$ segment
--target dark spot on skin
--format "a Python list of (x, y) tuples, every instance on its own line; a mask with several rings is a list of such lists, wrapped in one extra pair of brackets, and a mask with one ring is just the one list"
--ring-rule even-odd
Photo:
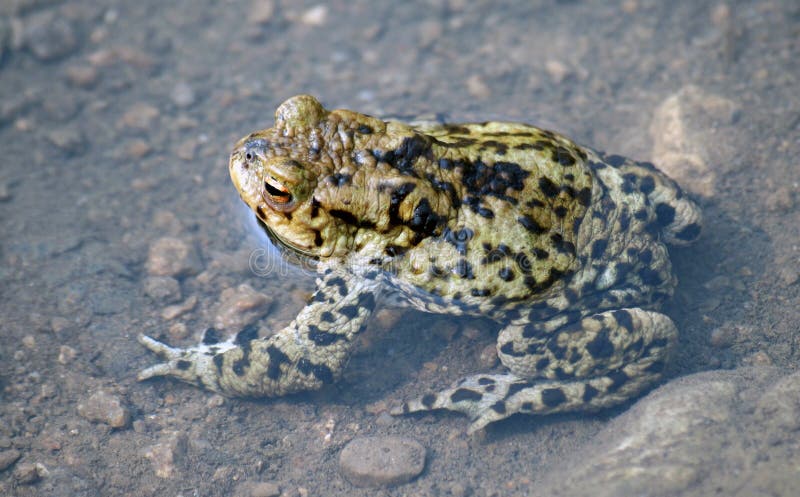
[(548, 178), (542, 177), (538, 181), (539, 187), (543, 194), (550, 198), (555, 198), (559, 193), (559, 187)]
[(640, 190), (645, 194), (649, 194), (654, 191), (655, 187), (655, 182), (653, 178), (649, 176), (641, 178), (639, 185)]
[(608, 337), (608, 330), (604, 328), (599, 331), (594, 338), (586, 344), (586, 349), (593, 358), (598, 359), (611, 357), (614, 353), (614, 346)]
[(339, 313), (348, 319), (352, 319), (358, 316), (358, 306), (353, 304), (354, 305), (350, 305), (344, 306), (339, 309)]
[(505, 398), (507, 399), (511, 397), (520, 391), (530, 387), (530, 383), (526, 382), (517, 382), (519, 383), (514, 383), (510, 385), (506, 394)]
[(612, 312), (612, 315), (620, 326), (626, 329), (631, 334), (634, 330), (634, 325), (630, 311), (624, 310), (617, 310)]
[(464, 401), (478, 401), (482, 398), (482, 394), (469, 389), (463, 388), (458, 388), (450, 397), (450, 401), (453, 403)]
[(403, 255), (408, 249), (406, 248), (395, 245), (388, 245), (384, 250), (385, 254), (390, 257), (394, 257)]
[(308, 375), (313, 375), (318, 380), (324, 384), (328, 384), (333, 383), (334, 379), (333, 374), (330, 368), (323, 364), (316, 364), (305, 358), (301, 358), (297, 364), (297, 370), (303, 374)]
[(358, 299), (358, 304), (361, 308), (365, 309), (370, 312), (374, 309), (376, 304), (375, 297), (372, 293), (365, 293), (360, 295)]
[(243, 376), (250, 364), (249, 356), (245, 355), (243, 357), (233, 362), (232, 369), (235, 375), (239, 376)]
[(414, 210), (411, 219), (408, 224), (411, 229), (416, 232), (428, 236), (433, 235), (439, 224), (443, 222), (443, 218), (435, 213), (431, 207), (427, 198), (423, 198), (417, 205)]
[(616, 392), (624, 383), (628, 381), (629, 377), (625, 372), (619, 370), (610, 372), (607, 376), (612, 380), (612, 383), (607, 389), (608, 392)]
[(402, 202), (416, 187), (415, 183), (408, 182), (401, 185), (392, 192), (390, 196), (390, 203), (388, 211), (390, 222), (394, 225), (404, 224), (404, 221), (399, 216), (399, 207)]
[(567, 380), (573, 378), (573, 375), (566, 372), (563, 368), (559, 367), (558, 367), (554, 369), (554, 374), (557, 380)]
[(183, 371), (188, 370), (191, 366), (191, 362), (187, 360), (178, 360), (176, 364), (176, 368)]
[(423, 156), (428, 157), (431, 155), (431, 143), (429, 139), (423, 135), (416, 134), (411, 137), (404, 138), (399, 147), (393, 151), (388, 152), (377, 160), (388, 163), (403, 174), (414, 175), (413, 167), (418, 158)]
[(491, 294), (491, 290), (487, 289), (477, 289), (473, 288), (470, 292), (472, 296), (477, 297), (485, 297), (490, 295)]
[(426, 177), (435, 190), (446, 193), (451, 202), (451, 205), (455, 208), (460, 207), (461, 201), (455, 188), (451, 182), (438, 179), (434, 174), (430, 173)]
[(659, 203), (656, 207), (656, 214), (658, 222), (661, 226), (667, 226), (673, 222), (675, 218), (675, 211), (674, 207), (664, 203)]
[(638, 273), (641, 280), (643, 284), (649, 287), (661, 285), (662, 281), (661, 274), (656, 270), (654, 270), (648, 267), (644, 267)]
[(352, 176), (348, 174), (340, 173), (337, 172), (327, 177), (326, 180), (331, 185), (339, 187), (345, 186), (349, 184), (352, 178)]
[(202, 344), (207, 345), (214, 345), (220, 343), (221, 339), (218, 332), (215, 328), (211, 327), (205, 330), (202, 340)]
[(491, 406), (491, 409), (498, 413), (499, 414), (505, 414), (506, 410), (506, 408), (505, 403), (501, 400), (502, 401), (498, 401)]
[(288, 356), (275, 346), (271, 345), (265, 350), (269, 357), (269, 365), (266, 372), (267, 377), (273, 380), (278, 380), (281, 374), (280, 367), (282, 363), (289, 363)]
[(482, 377), (478, 379), (478, 384), (483, 386), (496, 383), (494, 379), (489, 377)]
[(515, 276), (515, 274), (511, 268), (507, 267), (503, 267), (505, 268), (501, 268), (498, 272), (498, 276), (503, 280), (507, 282), (513, 280)]
[(556, 206), (553, 211), (556, 216), (561, 219), (565, 218), (568, 213), (568, 211), (566, 207), (562, 206)]
[(626, 161), (625, 157), (617, 155), (610, 155), (603, 158), (606, 163), (614, 167), (619, 167), (623, 165)]
[(608, 244), (608, 240), (604, 239), (595, 240), (592, 244), (591, 255), (591, 259), (598, 259), (604, 254)]
[(522, 332), (522, 338), (540, 338), (546, 335), (548, 333), (542, 328), (537, 326), (536, 323), (530, 323), (525, 325)]
[(470, 241), (474, 235), (474, 231), (468, 228), (463, 228), (452, 232), (449, 228), (445, 228), (443, 235), (444, 239), (455, 247), (459, 254), (463, 256), (467, 254), (467, 249)]
[(588, 187), (583, 187), (577, 194), (577, 199), (580, 204), (585, 207), (589, 206), (591, 202), (591, 189)]
[(525, 229), (531, 233), (536, 235), (541, 234), (547, 231), (547, 229), (538, 224), (534, 219), (526, 215), (517, 218), (517, 220)]
[(355, 226), (359, 226), (359, 222), (355, 215), (347, 211), (339, 209), (331, 209), (329, 212), (332, 217), (339, 219), (349, 225)]
[(533, 255), (539, 260), (543, 260), (548, 258), (549, 256), (549, 252), (543, 249), (537, 248), (533, 248), (532, 251)]
[(315, 236), (314, 240), (315, 246), (320, 247), (323, 243), (323, 239), (320, 231), (318, 230), (314, 230)]
[(454, 165), (452, 161), (448, 159), (444, 158), (440, 158), (442, 159), (439, 159), (438, 164), (440, 168), (445, 170), (449, 170), (453, 169)]
[(464, 259), (460, 259), (456, 264), (454, 268), (454, 273), (458, 276), (464, 279), (475, 279), (472, 266), (468, 261)]
[(347, 295), (348, 291), (346, 282), (341, 276), (337, 276), (330, 279), (327, 283), (330, 286), (334, 286), (338, 288), (339, 295), (343, 297)]
[(542, 390), (541, 397), (543, 404), (548, 407), (553, 408), (567, 401), (566, 396), (563, 391), (559, 388), (551, 388)]
[(320, 320), (323, 322), (331, 323), (335, 321), (335, 319), (333, 315), (330, 311), (325, 311), (320, 314)]
[(234, 341), (235, 344), (241, 347), (249, 350), (250, 346), (250, 342), (258, 338), (258, 327), (251, 325), (246, 327), (239, 332), (237, 334)]
[(495, 140), (488, 140), (481, 143), (480, 150), (485, 150), (488, 148), (494, 148), (497, 155), (505, 155), (508, 149), (508, 145), (506, 143)]
[(587, 403), (597, 396), (599, 391), (588, 383), (584, 385), (584, 392), (582, 398), (583, 401)]
[(559, 346), (556, 339), (552, 337), (552, 339), (548, 341), (546, 345), (548, 350), (550, 350), (556, 360), (561, 360), (565, 358), (566, 351), (566, 347)]
[(662, 361), (657, 361), (645, 368), (646, 373), (647, 372), (657, 374), (662, 372), (665, 366), (664, 362)]
[(648, 211), (644, 208), (639, 210), (634, 213), (634, 218), (640, 221), (645, 221), (648, 217)]
[(675, 234), (675, 238), (684, 241), (690, 241), (695, 239), (699, 236), (700, 232), (700, 225), (693, 223), (691, 223), (677, 233)]
[(572, 242), (564, 240), (562, 235), (558, 233), (555, 233), (550, 236), (551, 241), (558, 252), (568, 254), (574, 256), (575, 254), (575, 246)]
[(619, 216), (618, 220), (619, 224), (619, 227), (620, 231), (625, 231), (629, 228), (630, 222), (630, 215), (627, 211), (623, 211)]
[(214, 363), (215, 367), (217, 370), (218, 374), (221, 374), (222, 367), (224, 362), (224, 358), (223, 354), (218, 354), (213, 357), (212, 362)]
[(345, 336), (343, 335), (321, 331), (317, 326), (313, 325), (308, 325), (309, 330), (308, 337), (312, 341), (317, 345), (322, 346), (327, 346), (332, 344), (339, 340), (345, 339)]
[(369, 134), (373, 133), (373, 129), (369, 126), (364, 124), (359, 125), (359, 126), (356, 131), (360, 134)]
[(425, 407), (429, 409), (432, 408), (435, 403), (438, 397), (434, 394), (425, 394), (421, 399), (421, 404)]

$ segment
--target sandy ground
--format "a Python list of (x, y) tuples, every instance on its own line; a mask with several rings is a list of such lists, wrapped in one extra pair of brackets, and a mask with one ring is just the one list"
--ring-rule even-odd
[[(228, 400), (170, 381), (135, 382), (135, 373), (155, 360), (134, 339), (142, 331), (188, 345), (211, 323), (229, 329), (261, 317), (265, 329), (289, 322), (313, 287), (311, 276), (283, 266), (265, 276), (252, 272), (248, 261), (267, 245), (227, 178), (227, 153), (240, 135), (270, 125), (275, 107), (293, 93), (313, 93), (330, 107), (346, 107), (377, 115), (443, 115), (453, 121), (498, 119), (521, 120), (561, 131), (584, 144), (664, 165), (699, 201), (707, 219), (702, 240), (673, 254), (681, 284), (666, 310), (681, 330), (681, 346), (668, 374), (676, 382), (696, 372), (771, 366), (769, 376), (742, 376), (735, 385), (769, 385), (798, 365), (800, 329), (800, 5), (796, 1), (662, 2), (657, 0), (516, 2), (505, 5), (457, 0), (292, 2), (286, 0), (161, 2), (13, 0), (0, 7), (0, 495), (120, 496), (159, 495), (339, 495), (506, 496), (539, 495), (549, 488), (570, 496), (572, 469), (610, 442), (631, 404), (604, 413), (514, 418), (492, 427), (478, 440), (465, 436), (466, 419), (443, 413), (394, 419), (385, 414), (393, 403), (490, 365), (494, 324), (391, 311), (380, 312), (340, 384), (319, 392), (270, 401)], [(352, 438), (367, 435), (394, 435), (419, 442), (427, 452), (424, 472), (409, 484), (375, 490), (352, 486), (339, 469), (339, 453)], [(708, 468), (657, 495), (704, 495), (736, 485), (735, 471)], [(796, 465), (774, 466), (760, 473), (772, 495), (787, 495), (798, 478)], [(776, 443), (798, 458), (798, 430), (786, 429)], [(725, 431), (715, 443), (737, 446), (736, 432)], [(761, 448), (741, 443), (741, 453), (755, 460)], [(647, 411), (644, 398), (631, 412)]]

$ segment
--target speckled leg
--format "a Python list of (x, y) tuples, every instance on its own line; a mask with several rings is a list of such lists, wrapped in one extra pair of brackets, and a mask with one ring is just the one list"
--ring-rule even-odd
[(143, 334), (138, 340), (146, 347), (168, 361), (140, 371), (138, 379), (142, 380), (158, 376), (168, 376), (224, 394), (235, 396), (277, 396), (299, 391), (316, 389), (338, 378), (352, 348), (354, 338), (363, 328), (375, 306), (380, 286), (378, 282), (361, 276), (357, 278), (331, 272), (318, 281), (318, 289), (307, 306), (302, 310), (291, 324), (270, 337), (258, 338), (255, 328), (246, 328), (229, 341), (221, 342), (213, 331), (206, 333), (201, 344), (184, 349), (170, 347)]
[(633, 184), (646, 194), (649, 200), (654, 207), (659, 223), (662, 227), (661, 233), (663, 241), (669, 244), (678, 246), (687, 245), (695, 241), (699, 237), (702, 220), (701, 210), (693, 201), (688, 198), (676, 182), (654, 167), (651, 163), (634, 161), (621, 158), (614, 163), (623, 174), (625, 181)]
[(501, 332), (498, 343), (499, 356), (510, 372), (504, 374), (470, 376), (438, 394), (429, 394), (400, 406), (392, 414), (441, 409), (446, 409), (464, 413), (471, 417), (470, 433), (516, 413), (549, 413), (600, 409), (628, 400), (659, 379), (667, 355), (677, 339), (676, 327), (668, 317), (657, 312), (632, 308), (594, 314), (571, 324), (561, 324), (558, 317), (546, 322), (509, 326)]

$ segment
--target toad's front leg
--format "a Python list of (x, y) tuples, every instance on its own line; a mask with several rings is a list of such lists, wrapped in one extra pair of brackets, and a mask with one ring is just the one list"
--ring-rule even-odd
[(139, 336), (140, 343), (166, 360), (140, 372), (137, 379), (142, 380), (158, 376), (169, 376), (230, 396), (278, 396), (298, 391), (318, 389), (324, 384), (337, 380), (352, 348), (355, 336), (363, 329), (376, 304), (380, 288), (379, 282), (362, 278), (353, 278), (346, 274), (331, 272), (322, 278), (311, 300), (290, 325), (270, 337), (258, 338), (255, 328), (245, 329), (230, 340), (221, 343), (213, 332), (207, 332), (199, 345), (184, 349), (171, 347), (144, 335)]

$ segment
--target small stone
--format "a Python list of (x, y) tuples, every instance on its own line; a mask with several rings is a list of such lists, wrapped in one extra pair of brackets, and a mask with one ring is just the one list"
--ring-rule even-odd
[(281, 495), (280, 488), (275, 482), (243, 482), (237, 489), (236, 495), (244, 497), (277, 497)]
[(61, 345), (59, 351), (58, 362), (63, 365), (69, 364), (75, 359), (77, 355), (77, 351), (73, 348), (67, 345)]
[(554, 84), (560, 84), (571, 75), (571, 70), (563, 63), (557, 60), (552, 59), (545, 61), (545, 69)]
[(72, 53), (78, 47), (78, 40), (73, 25), (66, 19), (57, 15), (52, 11), (47, 11), (30, 16), (25, 22), (23, 36), (25, 45), (34, 57), (42, 61), (54, 61)]
[(93, 422), (98, 422), (106, 424), (114, 428), (122, 428), (127, 426), (130, 421), (130, 413), (127, 408), (123, 405), (122, 400), (117, 396), (101, 390), (92, 394), (88, 399), (83, 402), (78, 404), (77, 410), (79, 415)]
[(420, 24), (419, 31), (419, 43), (420, 47), (424, 48), (429, 46), (439, 39), (442, 35), (443, 31), (443, 27), (441, 23), (435, 20), (425, 20)]
[(36, 340), (34, 336), (32, 335), (27, 335), (23, 337), (21, 341), (23, 346), (29, 349), (34, 349), (36, 346)]
[(711, 19), (713, 24), (718, 27), (723, 27), (727, 26), (730, 21), (730, 8), (726, 3), (722, 3), (715, 5), (711, 12)]
[(193, 105), (196, 100), (196, 96), (192, 87), (187, 82), (179, 82), (174, 87), (170, 95), (173, 102), (178, 108), (187, 108)]
[(786, 287), (793, 285), (800, 280), (800, 274), (797, 268), (793, 267), (785, 266), (779, 270), (778, 274), (778, 278), (782, 285)]
[(207, 407), (212, 408), (217, 408), (222, 406), (225, 402), (225, 398), (221, 395), (217, 394), (212, 394), (208, 399), (206, 403)]
[(56, 147), (69, 156), (78, 156), (85, 152), (87, 145), (87, 141), (83, 133), (76, 126), (72, 125), (66, 127), (60, 128), (52, 131), (47, 134), (47, 139)]
[(762, 351), (758, 351), (742, 359), (742, 364), (749, 366), (771, 366), (774, 364), (772, 359), (766, 352)]
[(729, 327), (720, 327), (712, 330), (710, 337), (710, 342), (712, 346), (719, 348), (723, 348), (731, 346), (734, 342), (737, 335), (736, 331)]
[(656, 108), (650, 127), (650, 133), (653, 140), (653, 161), (673, 178), (697, 194), (711, 197), (715, 192), (717, 170), (709, 167), (710, 163), (731, 167), (736, 149), (732, 143), (734, 132), (730, 129), (740, 108), (732, 101), (724, 97), (706, 92), (696, 86), (687, 86), (666, 99)]
[(198, 302), (198, 297), (193, 295), (187, 299), (182, 303), (165, 307), (161, 313), (162, 318), (167, 321), (172, 320), (192, 310)]
[(481, 99), (489, 97), (491, 94), (491, 90), (481, 77), (476, 74), (472, 74), (466, 81), (467, 89), (468, 93), (472, 96), (476, 98), (481, 98)]
[(301, 23), (310, 26), (323, 26), (327, 20), (328, 10), (327, 6), (323, 4), (319, 4), (305, 11), (300, 18)]
[(9, 186), (6, 182), (0, 182), (0, 202), (4, 202), (9, 200), (12, 198)]
[(97, 84), (99, 77), (99, 73), (96, 68), (90, 65), (81, 64), (79, 65), (73, 65), (66, 68), (65, 75), (68, 83), (73, 86), (84, 89), (91, 89)]
[(150, 276), (145, 278), (144, 283), (144, 293), (154, 301), (162, 303), (172, 303), (180, 301), (182, 297), (180, 285), (177, 279), (169, 276)]
[(230, 288), (223, 291), (214, 321), (214, 325), (217, 329), (229, 332), (237, 332), (261, 318), (269, 311), (271, 300), (265, 295), (255, 290), (248, 284), (242, 284), (235, 288)]
[(632, 14), (636, 13), (639, 7), (638, 0), (624, 0), (622, 3), (622, 10), (627, 14)]
[(141, 139), (133, 139), (126, 147), (126, 154), (129, 158), (134, 159), (140, 159), (144, 157), (149, 154), (152, 150), (151, 146), (145, 141)]
[(148, 103), (139, 102), (130, 107), (121, 117), (119, 123), (122, 127), (126, 127), (144, 131), (152, 129), (156, 120), (160, 117), (160, 112), (158, 108)]
[(43, 464), (36, 462), (38, 463), (24, 463), (17, 466), (14, 471), (13, 474), (14, 479), (20, 484), (28, 485), (34, 483), (43, 478), (49, 475), (49, 472)]
[(188, 439), (187, 435), (179, 432), (173, 432), (165, 437), (163, 441), (149, 447), (143, 453), (144, 457), (150, 460), (156, 475), (161, 478), (169, 478), (173, 476), (176, 470), (175, 465), (186, 453), (188, 443)]
[(248, 21), (257, 24), (267, 24), (272, 18), (274, 13), (275, 7), (273, 0), (254, 0), (251, 5), (248, 17)]
[(416, 441), (410, 439), (392, 436), (375, 436), (373, 437), (359, 437), (352, 440), (342, 449), (339, 459), (340, 470), (351, 483), (358, 486), (370, 486), (374, 487), (396, 485), (408, 482), (417, 477), (423, 470), (425, 465), (426, 449)]
[(15, 449), (6, 450), (0, 451), (0, 472), (8, 468), (13, 464), (21, 457), (21, 453)]
[(201, 268), (200, 258), (194, 245), (182, 239), (173, 237), (164, 237), (157, 240), (150, 246), (148, 258), (146, 265), (147, 270), (150, 275), (179, 277), (198, 273)]
[(189, 332), (188, 328), (185, 323), (180, 322), (176, 322), (171, 324), (168, 330), (168, 334), (171, 340), (176, 341), (182, 340), (188, 336)]
[(765, 201), (767, 209), (773, 212), (785, 212), (791, 210), (794, 206), (794, 200), (791, 189), (786, 186), (780, 186), (775, 188), (771, 195), (768, 196)]

